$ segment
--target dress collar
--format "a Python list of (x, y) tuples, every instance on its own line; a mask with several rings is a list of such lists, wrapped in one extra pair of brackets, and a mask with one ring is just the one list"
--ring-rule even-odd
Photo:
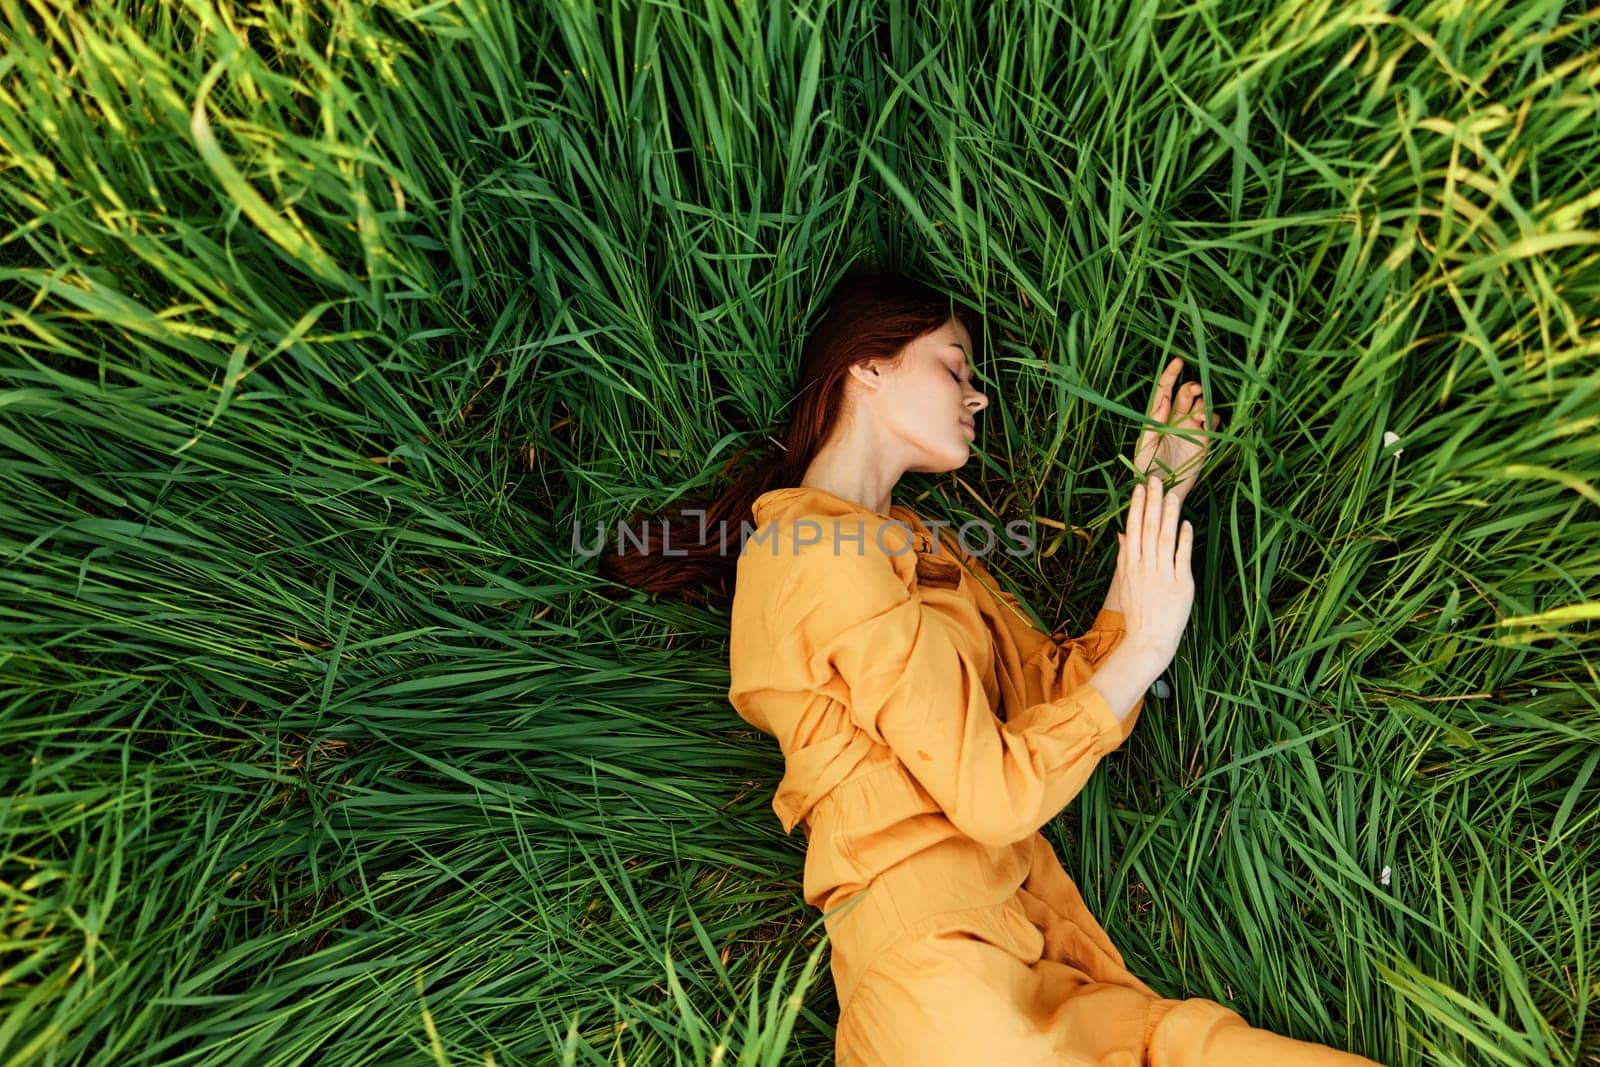
[(802, 510), (807, 514), (822, 514), (835, 516), (855, 514), (904, 523), (911, 534), (917, 551), (926, 552), (934, 549), (932, 534), (913, 510), (903, 504), (891, 502), (887, 515), (818, 487), (808, 486), (792, 486), (770, 490), (757, 497), (750, 508), (757, 528), (777, 515), (791, 510)]

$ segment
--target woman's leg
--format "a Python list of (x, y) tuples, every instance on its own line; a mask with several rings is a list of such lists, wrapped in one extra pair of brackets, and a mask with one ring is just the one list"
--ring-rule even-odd
[[(1044, 1002), (1057, 1004), (1049, 1030), (1067, 1037), (1072, 1046), (1107, 1067), (1123, 1063), (1130, 1047), (1151, 1067), (1278, 1067), (1297, 1063), (1313, 1067), (1378, 1067), (1377, 1061), (1251, 1026), (1240, 1015), (1219, 1002), (1204, 998), (1166, 999), (1132, 973), (1042, 834), (1036, 834), (1033, 867), (1020, 895), (1028, 916), (1044, 933), (1047, 959), (1034, 964)], [(1126, 993), (1144, 994), (1134, 1011)]]

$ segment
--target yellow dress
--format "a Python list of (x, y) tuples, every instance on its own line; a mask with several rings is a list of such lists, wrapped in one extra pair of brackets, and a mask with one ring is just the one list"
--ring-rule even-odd
[(1121, 612), (1101, 611), (1081, 638), (1044, 634), (948, 531), (937, 538), (912, 511), (896, 503), (887, 516), (814, 487), (767, 491), (753, 504), (754, 531), (739, 556), (730, 631), (730, 702), (743, 719), (778, 739), (786, 767), (772, 804), (786, 834), (799, 824), (807, 836), (803, 897), (823, 912), (837, 997), (836, 1062), (843, 1067), (1083, 1064), (1119, 1067), (1199, 1065), (1355, 1067), (1371, 1060), (1249, 1026), (1236, 1012), (1208, 998), (1165, 999), (1130, 972), (1039, 829), (1073, 800), (1098, 762), (1132, 733), (1143, 701), (1121, 723), (1088, 678), (1124, 635)]

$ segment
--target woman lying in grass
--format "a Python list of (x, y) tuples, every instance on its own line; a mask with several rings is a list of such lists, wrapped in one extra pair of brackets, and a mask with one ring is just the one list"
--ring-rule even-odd
[(1164, 999), (1129, 970), (1039, 829), (1076, 797), (1101, 758), (1129, 738), (1145, 692), (1173, 657), (1193, 603), (1190, 523), (1180, 520), (1181, 501), (1197, 479), (1211, 429), (1197, 383), (1173, 393), (1182, 362), (1174, 359), (1155, 388), (1150, 416), (1165, 429), (1142, 433), (1134, 461), (1149, 480), (1135, 487), (1111, 587), (1089, 630), (1079, 637), (1041, 632), (958, 537), (939, 534), (892, 494), (903, 473), (952, 471), (965, 464), (986, 397), (971, 384), (971, 331), (946, 296), (895, 274), (846, 278), (806, 347), (799, 392), (781, 451), (708, 509), (705, 530), (754, 521), (749, 538), (702, 536), (679, 560), (645, 556), (607, 561), (614, 574), (648, 588), (655, 563), (678, 567), (677, 581), (715, 573), (710, 551), (730, 541), (737, 560), (730, 647), (730, 702), (744, 719), (779, 739), (787, 768), (772, 803), (786, 833), (799, 824), (807, 835), (804, 898), (824, 913), (839, 1005), (835, 1052), (840, 1065), (1217, 1064), (1370, 1064), (1375, 1061), (1257, 1028), (1214, 999)]

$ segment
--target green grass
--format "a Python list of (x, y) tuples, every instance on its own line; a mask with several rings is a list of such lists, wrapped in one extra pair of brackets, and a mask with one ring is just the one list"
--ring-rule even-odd
[(120, 4), (5, 1), (0, 76), (0, 805), (0, 1063), (823, 1063), (836, 1013), (819, 917), (799, 899), (803, 841), (783, 837), (769, 806), (781, 756), (726, 705), (726, 610), (607, 597), (570, 531), (719, 487), (732, 451), (779, 425), (809, 311), (846, 266), (872, 259), (969, 292), (990, 320), (980, 453), (953, 477), (910, 476), (899, 495), (931, 515), (1055, 521), (1044, 555), (1010, 564), (1005, 577), (1047, 620), (1086, 624), (1109, 579), (1139, 413), (1165, 360), (1182, 354), (1228, 421), (1195, 496), (1197, 600), (1186, 641), (1133, 737), (1048, 831), (1133, 969), (1165, 995), (1219, 998), (1259, 1025), (1400, 1064), (1600, 1063), (1599, 659), (1600, 567), (1600, 15), (1573, 4), (1042, 5), (698, 4)]

